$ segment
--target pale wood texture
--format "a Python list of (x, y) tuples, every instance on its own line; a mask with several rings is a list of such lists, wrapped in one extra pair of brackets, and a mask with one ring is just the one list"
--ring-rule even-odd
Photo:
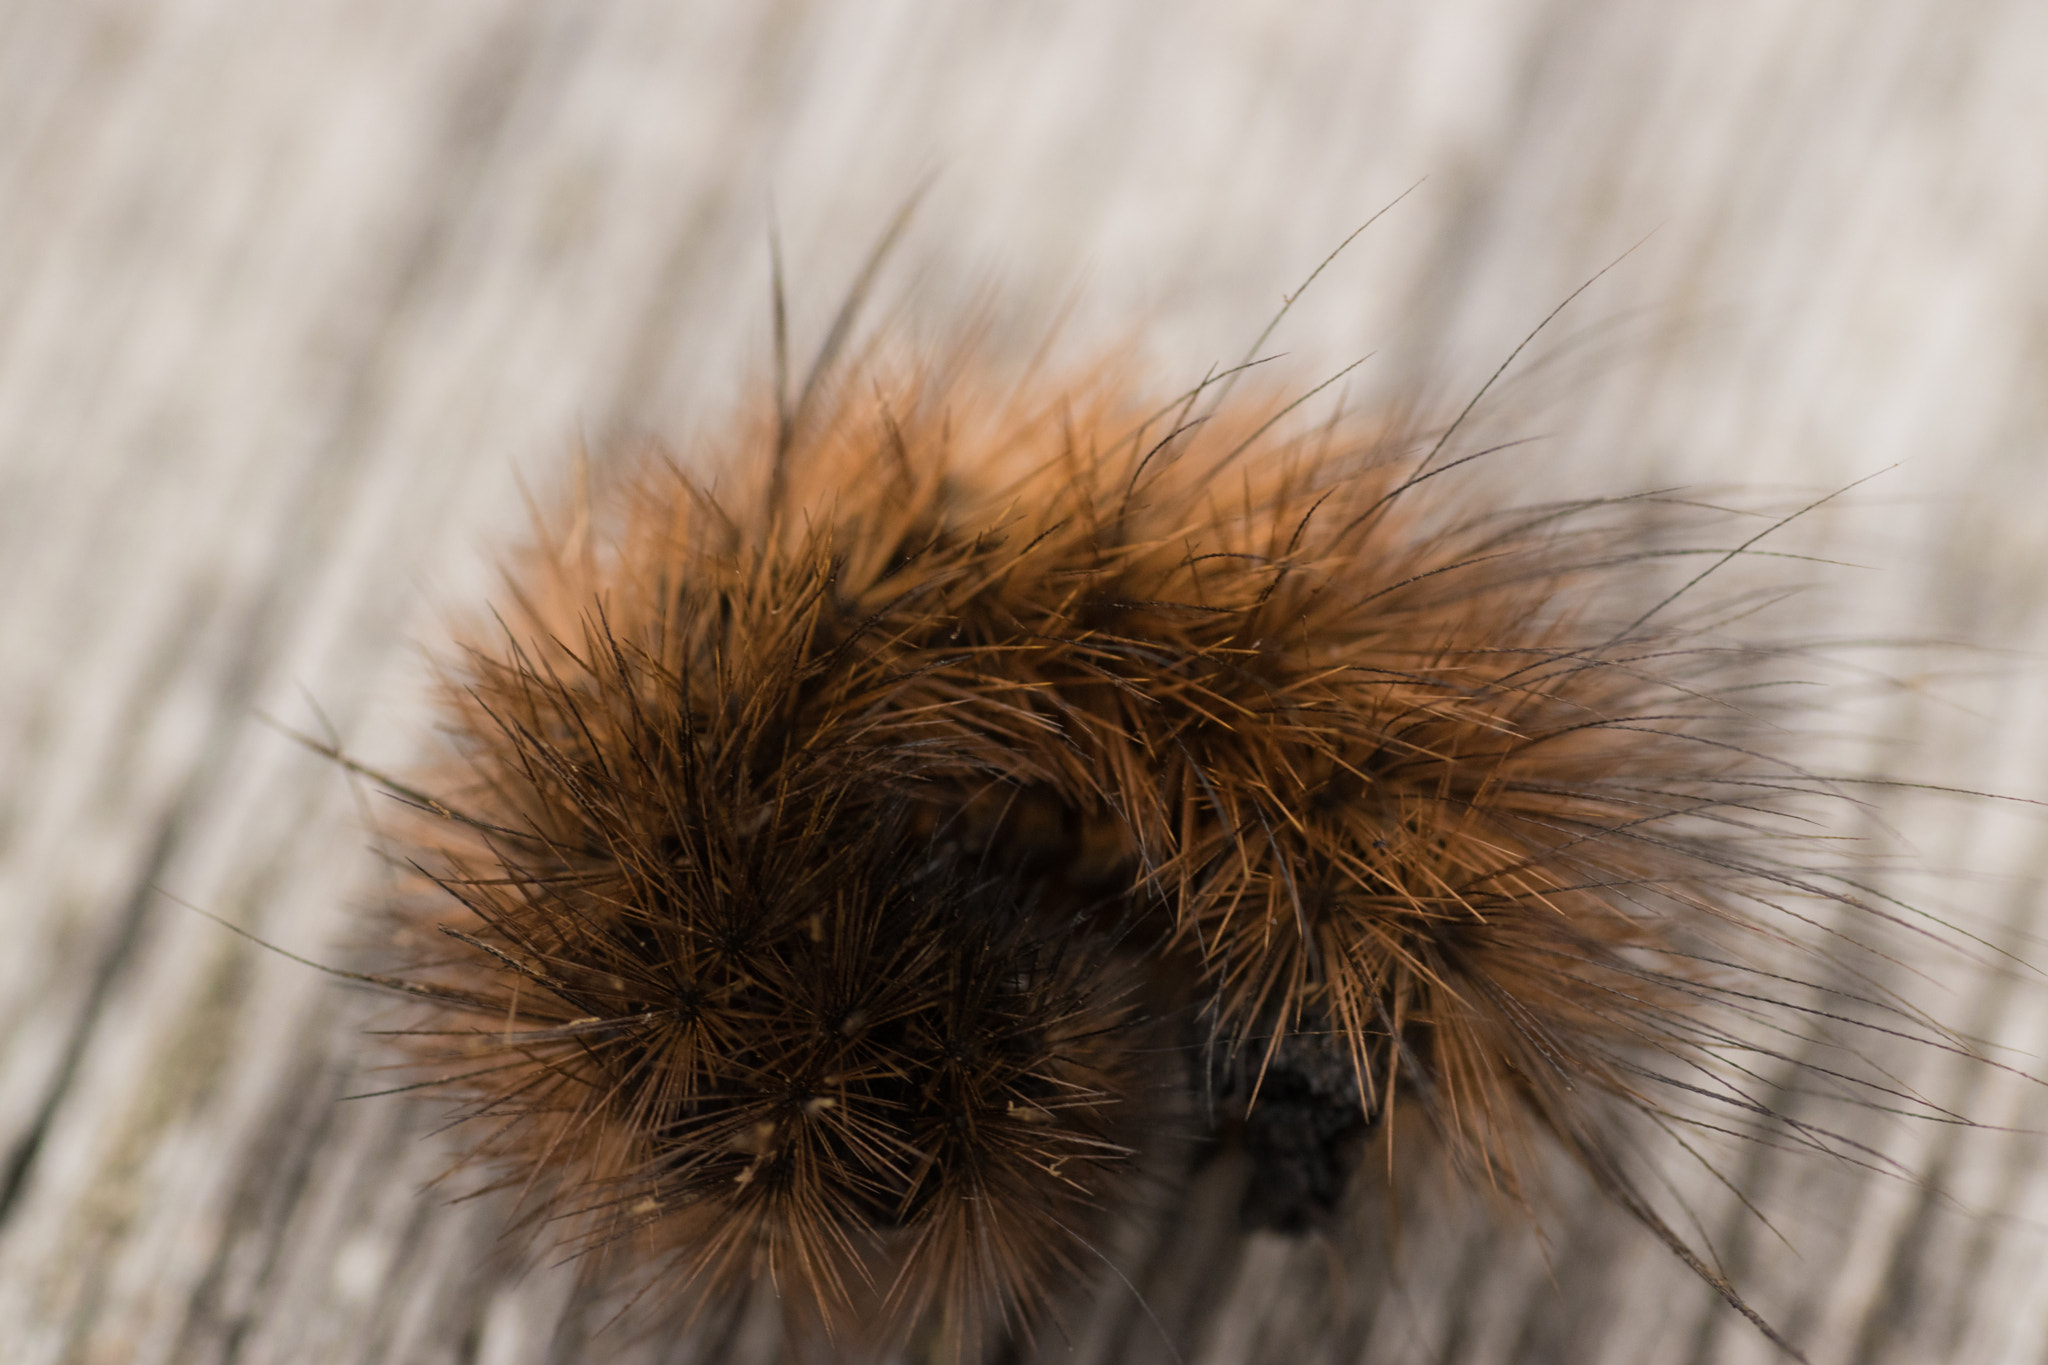
[[(1835, 574), (1832, 628), (2039, 648), (2048, 407), (2048, 9), (2031, 0), (1360, 0), (1356, 3), (731, 3), (727, 0), (13, 0), (0, 7), (0, 1025), (0, 1359), (16, 1364), (762, 1360), (777, 1350), (759, 1316), (722, 1341), (621, 1341), (558, 1268), (516, 1269), (495, 1206), (423, 1190), (445, 1161), (431, 1105), (341, 1096), (386, 1085), (363, 1033), (376, 1003), (225, 932), (175, 896), (312, 957), (336, 957), (381, 874), (352, 785), (262, 720), (336, 734), (371, 763), (401, 764), (423, 725), (419, 656), (443, 610), (482, 599), (491, 552), (522, 528), (520, 481), (549, 488), (580, 441), (601, 453), (645, 431), (685, 441), (767, 364), (767, 230), (781, 225), (800, 343), (813, 345), (868, 244), (920, 182), (933, 187), (880, 299), (915, 328), (978, 301), (1001, 344), (1029, 345), (1070, 299), (1069, 343), (1135, 345), (1171, 381), (1235, 358), (1287, 289), (1368, 214), (1426, 177), (1302, 302), (1275, 341), (1304, 382), (1374, 350), (1353, 391), (1465, 395), (1551, 306), (1645, 235), (1650, 239), (1565, 316), (1516, 421), (1558, 435), (1517, 476), (1546, 492), (1698, 481), (1835, 487), (1895, 464), (1835, 523), (1866, 569)], [(1550, 1219), (1548, 1246), (1435, 1188), (1410, 1190), (1398, 1233), (1339, 1246), (1230, 1235), (1228, 1169), (1213, 1170), (1107, 1249), (1158, 1321), (1107, 1271), (1100, 1300), (1037, 1348), (1049, 1361), (1705, 1362), (1769, 1360), (1770, 1350), (1636, 1229), (1589, 1201)], [(1767, 1228), (1696, 1171), (1684, 1186), (1739, 1284), (1819, 1362), (2039, 1362), (2048, 1352), (2044, 1090), (2012, 1072), (1922, 1050), (1900, 1060), (1912, 1084), (2006, 1133), (1897, 1123), (1877, 1137), (1903, 1170), (1880, 1176), (1738, 1148), (1730, 1171), (1775, 1219)], [(1883, 696), (1874, 762), (1927, 779), (2043, 796), (2039, 667), (2021, 658), (1982, 678)], [(1896, 806), (1927, 899), (1962, 927), (2038, 961), (2039, 826), (1978, 803)], [(2048, 1029), (2043, 977), (2018, 968), (1959, 979), (1944, 958), (1924, 984), (1942, 1015), (2033, 1067)]]

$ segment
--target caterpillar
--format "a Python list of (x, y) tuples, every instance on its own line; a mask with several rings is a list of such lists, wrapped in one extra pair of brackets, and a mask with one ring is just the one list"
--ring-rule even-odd
[[(1370, 1150), (1401, 1170), (1396, 1134), (1416, 1131), (1474, 1186), (1533, 1209), (1549, 1155), (1562, 1154), (1787, 1354), (1798, 1352), (1657, 1208), (1645, 1136), (1783, 1121), (1795, 1142), (1839, 1153), (1846, 1138), (1771, 1110), (1756, 1074), (1813, 1020), (1961, 1045), (1871, 988), (1796, 974), (1857, 947), (1853, 925), (1893, 918), (1825, 850), (1848, 797), (1801, 763), (1783, 690), (1800, 655), (1736, 631), (1756, 601), (1706, 586), (1788, 516), (1733, 539), (1725, 512), (1670, 493), (1544, 504), (1501, 502), (1449, 430), (1340, 410), (1310, 421), (1299, 400), (1222, 375), (1166, 400), (1114, 360), (1068, 375), (1002, 375), (967, 343), (941, 355), (828, 355), (794, 399), (775, 385), (686, 464), (658, 451), (576, 494), (513, 561), (488, 622), (464, 633), (443, 674), (444, 754), (394, 787), (413, 807), (401, 837), (414, 878), (380, 910), (390, 946), (373, 979), (402, 991), (414, 1016), (393, 1032), (426, 1089), (455, 1101), (466, 1160), (518, 1192), (528, 1221), (596, 1268), (625, 1263), (638, 1305), (686, 1314), (768, 1281), (794, 1334), (855, 1355), (903, 1348), (961, 1360), (1038, 1331), (1103, 1257), (1098, 1241), (1162, 1154), (1236, 1152), (1246, 1161), (1245, 1225), (1306, 1234), (1341, 1223), (1353, 1174)], [(1914, 1102), (1854, 1050), (1825, 1080), (1850, 1103)]]

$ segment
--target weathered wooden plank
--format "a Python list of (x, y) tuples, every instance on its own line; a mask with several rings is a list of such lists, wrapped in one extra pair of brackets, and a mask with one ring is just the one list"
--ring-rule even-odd
[[(520, 528), (519, 477), (546, 487), (580, 438), (602, 452), (639, 431), (687, 438), (766, 363), (766, 230), (783, 232), (800, 337), (815, 338), (873, 235), (927, 174), (934, 184), (884, 300), (927, 329), (983, 297), (1001, 344), (1030, 346), (1069, 296), (1075, 346), (1132, 338), (1173, 378), (1232, 359), (1315, 260), (1371, 212), (1427, 176), (1302, 302), (1277, 340), (1306, 380), (1376, 349), (1359, 389), (1462, 396), (1576, 284), (1653, 234), (1565, 318), (1551, 365), (1502, 404), (1503, 420), (1559, 436), (1512, 476), (1546, 492), (1690, 481), (1838, 486), (1903, 460), (1814, 538), (1878, 566), (1830, 590), (1841, 634), (1930, 632), (2038, 646), (2048, 185), (2039, 172), (2048, 14), (2025, 2), (1637, 5), (1586, 0), (1419, 3), (764, 6), (475, 0), (428, 8), (369, 0), (20, 0), (0, 12), (0, 482), (0, 772), (0, 1299), (8, 1361), (494, 1361), (691, 1358), (688, 1344), (620, 1342), (560, 1268), (517, 1269), (492, 1206), (421, 1193), (445, 1161), (427, 1106), (374, 1098), (373, 1002), (254, 949), (173, 902), (174, 893), (291, 948), (332, 957), (380, 874), (349, 783), (259, 720), (334, 730), (372, 763), (401, 763), (423, 721), (415, 646), (486, 587), (489, 552)], [(1768, 1349), (1626, 1223), (1587, 1200), (1557, 1211), (1548, 1248), (1429, 1184), (1338, 1248), (1228, 1234), (1229, 1170), (1214, 1169), (1112, 1248), (1175, 1344), (1113, 1278), (1071, 1329), (1080, 1360), (1766, 1360)], [(1798, 1252), (1698, 1176), (1684, 1186), (1729, 1267), (1819, 1361), (2029, 1360), (2048, 1352), (2040, 1090), (2016, 1074), (1925, 1052), (1900, 1059), (1916, 1085), (2009, 1133), (1897, 1125), (1879, 1136), (1916, 1175), (1872, 1176), (1753, 1149), (1734, 1169)], [(2024, 668), (1939, 687), (1970, 710), (1894, 694), (1854, 714), (1889, 767), (2039, 795), (2041, 690)], [(1907, 883), (1969, 931), (2037, 956), (2038, 837), (2023, 819), (1940, 802), (1897, 805), (1920, 866), (1962, 872)], [(1936, 961), (1924, 992), (1967, 1031), (2037, 1055), (2048, 997), (2024, 970), (1956, 983)], [(697, 1358), (771, 1359), (758, 1316)]]

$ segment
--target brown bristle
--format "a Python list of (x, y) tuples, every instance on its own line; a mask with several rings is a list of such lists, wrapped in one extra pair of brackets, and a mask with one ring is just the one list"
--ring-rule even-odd
[(439, 1000), (408, 1043), (471, 1117), (471, 1151), (584, 1248), (636, 1247), (660, 1267), (641, 1297), (687, 1298), (771, 1276), (792, 1317), (873, 1345), (936, 1329), (966, 1352), (999, 1321), (1025, 1330), (1096, 1253), (1088, 1239), (1137, 1156), (1167, 1144), (1188, 1115), (1252, 1156), (1251, 1222), (1293, 1230), (1329, 1220), (1367, 1137), (1415, 1104), (1473, 1179), (1526, 1201), (1533, 1145), (1555, 1143), (1747, 1313), (1634, 1187), (1629, 1111), (1665, 1125), (1757, 1113), (1730, 1052), (1771, 1050), (1751, 988), (1798, 917), (1781, 900), (1848, 900), (1799, 856), (1798, 822), (1826, 786), (1757, 746), (1772, 655), (1715, 643), (1643, 569), (1671, 548), (1657, 500), (1501, 509), (1430, 443), (1351, 417), (1295, 426), (1278, 400), (1195, 393), (1153, 410), (1113, 376), (1002, 391), (957, 365), (900, 375), (871, 363), (732, 430), (701, 478), (654, 459), (579, 506), (517, 566), (497, 623), (450, 670), (451, 751), (413, 836), (432, 887), (392, 909), (404, 924), (450, 921), (404, 973)]

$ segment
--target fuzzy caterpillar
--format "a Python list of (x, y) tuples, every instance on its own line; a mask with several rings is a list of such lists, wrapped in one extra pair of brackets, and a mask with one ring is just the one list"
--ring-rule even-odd
[[(1642, 578), (1658, 557), (1718, 566), (1734, 551), (1680, 540), (1696, 509), (1668, 499), (1488, 508), (1435, 442), (1349, 416), (1296, 424), (1280, 399), (1198, 390), (1160, 408), (1114, 371), (1003, 388), (966, 361), (895, 368), (870, 358), (733, 426), (702, 478), (655, 458), (582, 502), (514, 566), (496, 625), (472, 633), (447, 678), (448, 760), (425, 776), (409, 856), (427, 874), (387, 911), (417, 950), (389, 970), (428, 1004), (403, 1039), (438, 1090), (461, 1099), (470, 1156), (527, 1194), (529, 1213), (599, 1259), (633, 1247), (645, 1298), (698, 1302), (769, 1277), (795, 1326), (865, 1351), (923, 1339), (970, 1359), (995, 1335), (1028, 1333), (1097, 1256), (1092, 1241), (1148, 1154), (1193, 1136), (1249, 1154), (1248, 1223), (1298, 1231), (1336, 1219), (1351, 1168), (1412, 1109), (1471, 1180), (1527, 1203), (1540, 1151), (1559, 1148), (1771, 1338), (1792, 1350), (1655, 1210), (1640, 1188), (1639, 1129), (1736, 1125), (1759, 1114), (1745, 1057), (1778, 1056), (1781, 950), (1815, 904), (1876, 915), (1814, 852), (1815, 807), (1839, 798), (1768, 744), (1782, 654), (1721, 640), (1714, 616)], [(1843, 1073), (1844, 1091), (1884, 1099), (1883, 1079)]]

